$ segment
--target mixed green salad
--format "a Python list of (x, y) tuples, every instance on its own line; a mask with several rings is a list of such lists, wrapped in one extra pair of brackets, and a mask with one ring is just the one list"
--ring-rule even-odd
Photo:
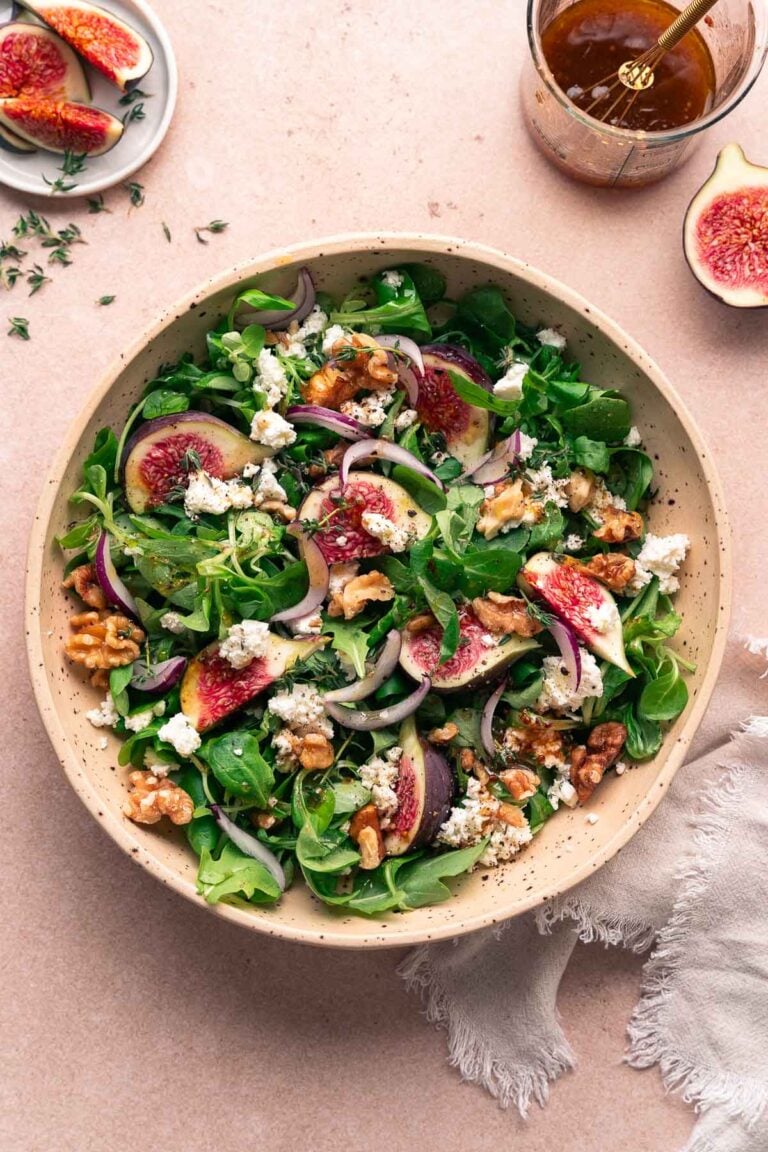
[(118, 763), (126, 770), (125, 818), (147, 825), (167, 818), (182, 827), (199, 862), (197, 889), (209, 903), (274, 904), (299, 875), (324, 904), (368, 916), (411, 909), (449, 898), (448, 878), (511, 861), (561, 806), (587, 805), (604, 777), (657, 754), (665, 726), (686, 707), (688, 662), (669, 645), (681, 622), (671, 603), (689, 540), (647, 532), (644, 512), (653, 492), (653, 466), (622, 392), (585, 383), (558, 329), (522, 325), (497, 286), (483, 286), (449, 299), (441, 273), (423, 263), (378, 270), (340, 301), (322, 294), (304, 268), (291, 299), (248, 287), (207, 335), (207, 354), (162, 367), (121, 428), (100, 430), (72, 500), (84, 513), (57, 542), (70, 554), (64, 583), (80, 600), (65, 651), (107, 695), (86, 717), (122, 737)]

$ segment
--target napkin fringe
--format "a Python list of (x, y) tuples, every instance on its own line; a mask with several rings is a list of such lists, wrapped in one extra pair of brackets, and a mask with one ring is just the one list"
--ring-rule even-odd
[(608, 946), (620, 946), (638, 953), (647, 951), (653, 943), (656, 935), (655, 928), (622, 915), (598, 913), (582, 900), (581, 896), (573, 895), (558, 900), (556, 904), (552, 903), (546, 904), (536, 911), (536, 925), (542, 934), (550, 934), (556, 924), (564, 920), (572, 920), (580, 941), (584, 943), (602, 943)]
[(397, 969), (408, 990), (417, 992), (425, 1004), (425, 1013), (428, 1021), (448, 1031), (449, 1063), (460, 1070), (462, 1079), (479, 1084), (493, 1096), (504, 1109), (513, 1104), (525, 1119), (533, 1098), (542, 1108), (549, 1098), (549, 1084), (574, 1066), (575, 1057), (562, 1032), (560, 1041), (549, 1051), (540, 1052), (534, 1064), (524, 1066), (508, 1064), (493, 1054), (489, 1046), (477, 1033), (476, 1029), (464, 1019), (444, 992), (429, 957), (429, 946), (422, 946), (409, 954)]

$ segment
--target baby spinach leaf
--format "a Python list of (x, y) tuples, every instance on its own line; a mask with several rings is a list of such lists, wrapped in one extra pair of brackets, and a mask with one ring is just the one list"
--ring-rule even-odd
[(531, 832), (535, 832), (553, 815), (555, 810), (548, 798), (544, 790), (540, 789), (528, 800), (528, 816)]
[(477, 862), (487, 846), (488, 841), (484, 840), (477, 844), (466, 848), (450, 851), (404, 863), (396, 870), (394, 860), (386, 861), (383, 867), (393, 873), (399, 894), (398, 909), (405, 910), (442, 902), (450, 898), (451, 891), (442, 881), (466, 872)]
[(461, 558), (461, 591), (468, 598), (484, 595), (488, 591), (506, 593), (512, 585), (522, 564), (522, 557), (519, 553), (503, 548), (490, 548), (482, 550), (475, 549), (465, 552)]
[(190, 405), (188, 397), (177, 392), (167, 389), (158, 389), (147, 396), (144, 402), (143, 417), (149, 420), (187, 411)]
[(197, 878), (197, 890), (209, 904), (215, 904), (231, 896), (240, 895), (254, 903), (273, 903), (279, 899), (281, 893), (277, 882), (263, 863), (244, 854), (230, 840), (225, 845), (218, 859), (214, 859), (208, 846), (202, 848)]
[(654, 469), (651, 459), (644, 453), (635, 449), (622, 448), (613, 452), (607, 478), (610, 489), (622, 497), (630, 510), (636, 509), (647, 492), (653, 479)]
[(195, 805), (195, 813), (192, 820), (185, 828), (187, 841), (199, 857), (206, 848), (211, 854), (215, 851), (222, 834), (214, 818), (207, 807), (207, 800), (200, 772), (190, 765), (173, 774), (173, 778), (191, 797)]
[(433, 514), (438, 512), (446, 507), (446, 494), (427, 478), (405, 466), (397, 465), (392, 469), (392, 479), (407, 491), (426, 513)]
[(456, 321), (481, 335), (495, 351), (500, 351), (506, 347), (513, 347), (523, 342), (517, 335), (515, 318), (508, 307), (501, 290), (497, 286), (489, 285), (470, 290), (459, 300), (456, 315)]
[(443, 299), (446, 289), (446, 279), (435, 267), (422, 263), (407, 263), (399, 266), (398, 270), (409, 275), (420, 298), (425, 307), (430, 307)]
[(586, 436), (578, 436), (574, 442), (574, 458), (576, 463), (597, 473), (607, 473), (611, 464), (611, 455), (607, 445), (601, 441), (592, 440)]
[(629, 405), (625, 399), (592, 389), (585, 402), (562, 413), (562, 422), (566, 429), (575, 437), (584, 436), (600, 441), (613, 441), (622, 440), (629, 432), (631, 425), (631, 414)]
[(266, 808), (274, 785), (274, 771), (261, 754), (258, 740), (249, 732), (236, 730), (206, 742), (200, 753), (210, 766), (212, 772), (224, 789), (238, 797), (251, 800), (259, 808)]

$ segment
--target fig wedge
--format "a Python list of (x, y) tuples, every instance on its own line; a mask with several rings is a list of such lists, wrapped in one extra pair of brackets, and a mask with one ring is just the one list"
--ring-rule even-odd
[(29, 143), (55, 153), (73, 152), (90, 156), (99, 156), (109, 151), (120, 139), (124, 130), (122, 122), (108, 112), (83, 104), (32, 95), (18, 98), (0, 99), (0, 125)]
[(8, 129), (4, 125), (0, 124), (0, 148), (8, 152), (18, 154), (27, 154), (37, 152), (37, 147)]
[(491, 392), (493, 383), (478, 362), (462, 349), (446, 344), (434, 344), (423, 347), (424, 376), (419, 379), (419, 393), (416, 407), (422, 422), (429, 430), (443, 433), (449, 453), (467, 467), (478, 462), (487, 449), (491, 430), (491, 414), (486, 410), (472, 406), (458, 396), (452, 384), (449, 372), (455, 373)]
[(67, 44), (47, 28), (19, 21), (15, 21), (0, 27), (0, 98), (42, 97), (59, 100), (86, 103), (90, 98), (90, 90), (80, 61)]
[(552, 612), (566, 623), (593, 654), (620, 668), (630, 676), (635, 677), (625, 655), (622, 624), (617, 606), (611, 593), (595, 579), (576, 568), (566, 564), (551, 553), (541, 552), (530, 558), (518, 575), (518, 583), (527, 594), (543, 601)]
[(479, 687), (500, 678), (506, 668), (526, 652), (539, 647), (536, 640), (515, 635), (500, 644), (489, 634), (469, 606), (459, 608), (460, 644), (454, 656), (444, 664), (438, 664), (443, 630), (438, 626), (416, 633), (405, 630), (399, 665), (413, 678), (420, 680), (426, 675), (431, 678), (433, 692), (447, 693)]
[(455, 780), (450, 766), (443, 755), (418, 734), (413, 716), (409, 717), (400, 728), (398, 742), (403, 750), (395, 791), (398, 799), (398, 807), (389, 830), (384, 833), (384, 845), (387, 856), (397, 856), (430, 844), (449, 815), (455, 790)]
[(189, 662), (181, 684), (180, 696), (181, 710), (200, 733), (207, 730), (247, 703), (280, 677), (299, 660), (306, 658), (323, 646), (325, 640), (320, 637), (303, 640), (289, 640), (270, 635), (268, 655), (253, 659), (245, 668), (235, 669), (219, 653), (219, 641), (210, 644)]

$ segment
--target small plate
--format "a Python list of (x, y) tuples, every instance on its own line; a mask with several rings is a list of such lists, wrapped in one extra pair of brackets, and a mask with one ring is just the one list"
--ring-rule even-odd
[[(128, 123), (123, 137), (111, 151), (87, 161), (83, 171), (66, 182), (77, 184), (71, 191), (53, 193), (43, 176), (52, 181), (61, 176), (60, 166), (63, 156), (42, 150), (27, 154), (16, 154), (0, 149), (0, 183), (24, 192), (56, 199), (81, 197), (105, 190), (127, 179), (147, 162), (160, 145), (169, 127), (177, 96), (178, 76), (174, 54), (168, 35), (156, 14), (145, 0), (100, 0), (99, 5), (138, 30), (148, 40), (154, 56), (153, 65), (137, 86), (148, 96), (143, 102), (145, 118)], [(92, 104), (121, 118), (135, 105), (121, 106), (119, 90), (83, 61), (92, 94)], [(11, 21), (13, 4), (0, 0), (0, 22)]]

